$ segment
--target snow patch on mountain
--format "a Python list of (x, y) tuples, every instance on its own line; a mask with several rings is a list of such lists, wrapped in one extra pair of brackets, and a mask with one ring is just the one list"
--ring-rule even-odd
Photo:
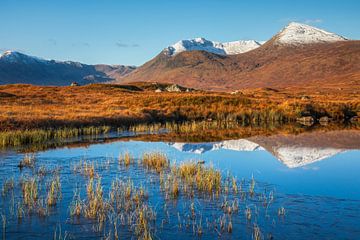
[(254, 49), (262, 45), (258, 42), (253, 40), (243, 40), (223, 43), (212, 41), (207, 40), (204, 38), (194, 38), (196, 39), (182, 40), (164, 49), (164, 53), (170, 56), (173, 56), (182, 52), (187, 51), (191, 51), (200, 50), (209, 52), (221, 55), (231, 55), (243, 53)]
[(330, 42), (343, 41), (348, 39), (334, 33), (328, 32), (324, 30), (304, 24), (292, 22), (282, 30), (280, 32), (276, 37), (278, 42), (282, 44), (298, 45), (302, 44), (321, 43)]

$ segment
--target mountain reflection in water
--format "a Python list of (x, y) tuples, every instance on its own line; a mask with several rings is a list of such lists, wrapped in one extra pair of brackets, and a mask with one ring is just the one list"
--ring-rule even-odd
[(202, 154), (209, 151), (214, 151), (222, 149), (238, 151), (268, 151), (289, 168), (295, 168), (305, 166), (312, 163), (326, 159), (337, 154), (351, 150), (355, 150), (360, 149), (360, 131), (351, 131), (316, 132), (314, 133), (306, 133), (298, 135), (287, 135), (259, 136), (251, 137), (246, 139), (228, 140), (218, 142), (204, 143), (178, 143), (180, 142), (167, 143), (171, 146), (181, 151)]

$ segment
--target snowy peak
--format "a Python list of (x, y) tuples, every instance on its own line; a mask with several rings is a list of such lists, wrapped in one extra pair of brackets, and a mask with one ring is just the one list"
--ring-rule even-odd
[(314, 27), (304, 24), (292, 22), (284, 28), (280, 33), (275, 36), (276, 42), (282, 44), (297, 45), (306, 44), (331, 42), (342, 41), (347, 40), (347, 39), (339, 35)]
[(0, 55), (0, 61), (3, 61), (11, 63), (27, 63), (42, 62), (46, 62), (46, 60), (39, 58), (31, 56), (15, 51), (5, 51), (4, 53)]
[(232, 55), (246, 52), (254, 49), (262, 45), (258, 42), (253, 40), (243, 40), (231, 42), (223, 43), (211, 41), (204, 38), (194, 38), (196, 39), (182, 40), (164, 49), (164, 53), (169, 56), (174, 56), (179, 53), (186, 51), (193, 51), (200, 50), (209, 52), (221, 55)]
[[(266, 42), (260, 42), (252, 40), (244, 40), (222, 43), (208, 40), (204, 38), (194, 38), (196, 39), (182, 40), (164, 49), (163, 53), (169, 56), (174, 56), (185, 51), (193, 51), (200, 50), (222, 55), (233, 55), (247, 52), (257, 48)], [(347, 39), (339, 35), (314, 27), (301, 23), (291, 22), (274, 37), (276, 44), (299, 45), (303, 44), (320, 43), (343, 41)]]

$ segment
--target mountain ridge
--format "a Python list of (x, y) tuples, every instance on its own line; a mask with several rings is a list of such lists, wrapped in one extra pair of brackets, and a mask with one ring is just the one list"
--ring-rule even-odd
[(76, 82), (81, 85), (92, 83), (98, 83), (109, 82), (121, 78), (135, 69), (133, 66), (115, 65), (103, 65), (105, 64), (90, 65), (72, 61), (66, 61), (48, 60), (28, 55), (15, 51), (6, 51), (0, 55), (0, 84), (8, 84), (23, 83), (39, 85), (53, 85), (58, 86), (69, 85), (73, 82)]
[(360, 41), (352, 40), (321, 29), (304, 24), (291, 22), (269, 40), (263, 43), (252, 40), (243, 40), (225, 43), (211, 41), (201, 38), (180, 41), (164, 49), (155, 57), (139, 67), (120, 65), (108, 65), (104, 64), (90, 65), (69, 61), (47, 60), (12, 51), (8, 51), (0, 56), (0, 84), (25, 83), (40, 85), (68, 85), (75, 81), (82, 85), (93, 83), (104, 83), (108, 82), (124, 84), (135, 82), (153, 82), (177, 84), (187, 87), (205, 90), (224, 91), (230, 92), (250, 88), (285, 88), (298, 87), (315, 88), (321, 85), (328, 88), (360, 88)]
[(196, 39), (181, 40), (174, 44), (164, 49), (163, 53), (169, 56), (174, 56), (182, 52), (189, 51), (205, 51), (221, 55), (233, 55), (243, 53), (252, 50), (262, 45), (260, 43), (254, 40), (241, 40), (229, 42), (219, 43), (221, 42), (211, 41), (204, 38), (194, 38)]
[[(184, 86), (206, 90), (225, 91), (232, 91), (250, 88), (261, 88), (272, 87), (276, 88), (301, 87), (315, 87), (321, 85), (331, 88), (341, 88), (346, 87), (350, 89), (354, 87), (359, 88), (360, 84), (360, 41), (350, 40), (338, 35), (313, 27), (304, 24), (290, 23), (272, 38), (260, 46), (244, 53), (231, 55), (218, 54), (204, 50), (196, 51), (183, 51), (171, 56), (161, 53), (122, 79), (117, 83), (146, 82), (164, 82), (178, 84)], [(281, 41), (282, 36), (287, 36), (285, 42)], [(294, 31), (299, 38), (293, 38)]]

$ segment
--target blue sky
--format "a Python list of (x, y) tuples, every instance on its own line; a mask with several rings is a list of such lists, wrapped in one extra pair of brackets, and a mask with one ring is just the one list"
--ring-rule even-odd
[(354, 39), (360, 39), (360, 1), (356, 0), (320, 0), (256, 1), (224, 0), (200, 0), (196, 1), (184, 0), (180, 1), (160, 0), (33, 0), (0, 0), (0, 51), (9, 50), (16, 50), (29, 54), (50, 59), (65, 60), (73, 60), (91, 64), (97, 63), (139, 65), (149, 60), (156, 55), (165, 47), (181, 39), (201, 37), (217, 41), (231, 41), (245, 39), (266, 40), (276, 33), (290, 21), (296, 21), (310, 24), (345, 36)]

